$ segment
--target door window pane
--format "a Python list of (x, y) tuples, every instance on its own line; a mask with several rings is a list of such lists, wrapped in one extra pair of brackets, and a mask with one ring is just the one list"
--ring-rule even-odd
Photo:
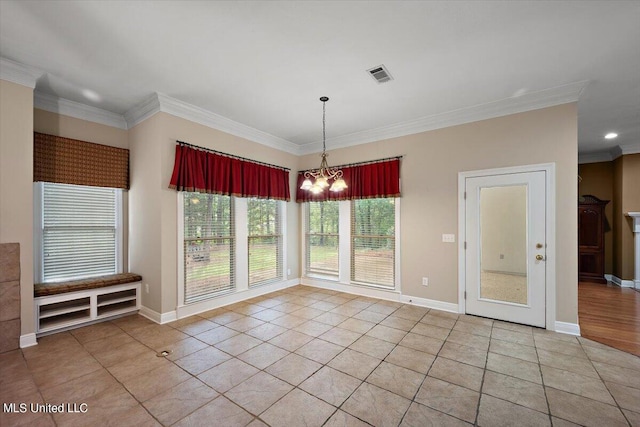
[(480, 189), (481, 278), (480, 283), (480, 298), (522, 304), (527, 304), (527, 188), (524, 184), (515, 186), (485, 187)]

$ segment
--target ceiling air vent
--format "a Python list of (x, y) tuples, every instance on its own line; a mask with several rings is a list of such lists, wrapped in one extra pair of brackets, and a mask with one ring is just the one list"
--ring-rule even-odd
[(368, 70), (367, 70), (370, 75), (374, 78), (374, 80), (380, 83), (389, 82), (387, 81), (393, 80), (393, 78), (388, 71), (384, 65), (381, 65)]

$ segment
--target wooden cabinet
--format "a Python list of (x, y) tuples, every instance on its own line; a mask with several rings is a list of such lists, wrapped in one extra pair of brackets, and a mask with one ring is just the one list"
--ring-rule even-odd
[(606, 283), (604, 276), (604, 242), (605, 220), (604, 208), (610, 202), (606, 200), (601, 200), (594, 196), (590, 195), (585, 195), (580, 198), (578, 206), (579, 255), (579, 280), (589, 282)]

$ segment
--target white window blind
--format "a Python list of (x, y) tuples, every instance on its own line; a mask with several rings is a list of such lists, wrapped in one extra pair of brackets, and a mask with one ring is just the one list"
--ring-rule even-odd
[(395, 287), (395, 198), (379, 198), (377, 199), (352, 200), (351, 213), (351, 280), (357, 283), (368, 284), (391, 288)]
[(283, 276), (283, 243), (280, 207), (281, 203), (276, 200), (270, 200), (250, 198), (247, 206), (248, 226), (248, 244), (249, 286), (255, 286), (282, 280)]
[(339, 202), (335, 201), (326, 201), (324, 202), (308, 202), (306, 213), (306, 272), (327, 275), (337, 276), (339, 272)]
[(235, 262), (235, 234), (233, 221), (234, 215), (231, 197), (211, 194), (184, 192), (184, 295), (185, 303), (190, 303), (233, 290), (235, 286), (234, 266)]
[(42, 186), (42, 212), (37, 214), (42, 214), (42, 266), (41, 277), (44, 282), (64, 281), (117, 273), (118, 265), (117, 259), (118, 221), (118, 189), (52, 183), (44, 182)]

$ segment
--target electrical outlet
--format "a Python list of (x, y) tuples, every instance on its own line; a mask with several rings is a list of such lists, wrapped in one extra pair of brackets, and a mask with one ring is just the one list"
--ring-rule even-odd
[(289, 269), (291, 268), (287, 269), (287, 275), (290, 276), (291, 274), (291, 269)]
[(428, 286), (429, 282), (429, 281), (428, 277), (423, 277), (422, 280), (422, 285), (424, 286)]
[(149, 291), (149, 284), (147, 283), (145, 283), (145, 291), (148, 295)]
[(455, 234), (443, 234), (442, 237), (442, 242), (453, 243), (455, 243)]

